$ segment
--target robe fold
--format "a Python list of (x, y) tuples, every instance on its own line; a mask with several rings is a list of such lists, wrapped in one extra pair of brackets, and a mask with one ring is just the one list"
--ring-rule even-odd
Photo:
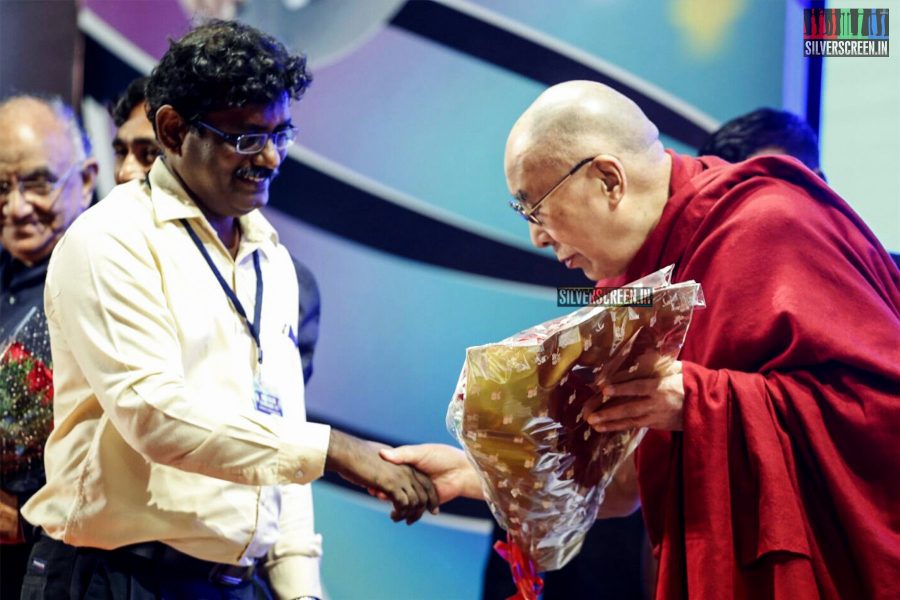
[(672, 169), (669, 198), (658, 223), (622, 277), (601, 284), (618, 285), (675, 263), (674, 281), (695, 280), (702, 284), (708, 307), (695, 313), (682, 353), (685, 392), (683, 432), (650, 431), (636, 452), (641, 498), (650, 538), (659, 561), (657, 599), (900, 598), (900, 273), (876, 238), (847, 204), (811, 172), (789, 157), (765, 156), (734, 165), (709, 157), (695, 159), (671, 153)]

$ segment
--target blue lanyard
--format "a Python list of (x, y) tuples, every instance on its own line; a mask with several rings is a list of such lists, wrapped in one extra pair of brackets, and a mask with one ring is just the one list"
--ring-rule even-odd
[(261, 311), (263, 294), (263, 283), (258, 250), (254, 251), (252, 255), (256, 278), (256, 298), (254, 312), (254, 322), (250, 321), (242, 304), (234, 292), (219, 271), (196, 233), (186, 219), (180, 219), (194, 243), (206, 261), (223, 290), (235, 309), (244, 320), (258, 350), (258, 362), (262, 365), (263, 355), (260, 338)]

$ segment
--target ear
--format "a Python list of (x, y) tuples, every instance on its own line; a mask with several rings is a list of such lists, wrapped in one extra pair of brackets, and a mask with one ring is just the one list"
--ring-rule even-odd
[(626, 193), (627, 181), (624, 167), (620, 160), (613, 155), (602, 154), (595, 157), (590, 166), (593, 174), (600, 179), (600, 182), (606, 195), (612, 203), (618, 204)]
[(189, 124), (175, 108), (170, 105), (163, 105), (157, 111), (155, 117), (156, 130), (158, 139), (163, 149), (180, 156), (183, 142), (189, 128)]
[(95, 187), (97, 182), (98, 164), (97, 160), (93, 158), (89, 158), (84, 163), (81, 170), (82, 188), (81, 210), (85, 210), (90, 204), (92, 200)]

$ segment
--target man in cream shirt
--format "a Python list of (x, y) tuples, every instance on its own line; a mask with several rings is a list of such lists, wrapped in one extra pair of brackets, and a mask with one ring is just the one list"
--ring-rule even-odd
[(108, 199), (83, 215), (60, 242), (50, 264), (45, 296), (55, 369), (56, 425), (46, 449), (47, 483), (23, 509), (25, 517), (46, 532), (32, 553), (22, 597), (26, 598), (255, 598), (265, 586), (275, 598), (318, 597), (321, 540), (314, 530), (309, 483), (329, 468), (360, 485), (383, 490), (395, 503), (394, 519), (413, 521), (438, 503), (430, 479), (411, 468), (383, 462), (374, 445), (305, 419), (301, 362), (295, 346), (298, 289), (291, 260), (271, 226), (257, 210), (268, 200), (268, 186), (295, 135), (289, 108), (310, 83), (303, 57), (290, 55), (277, 40), (245, 25), (214, 20), (173, 43), (147, 85), (148, 110), (163, 152), (144, 182), (134, 181), (116, 188)]

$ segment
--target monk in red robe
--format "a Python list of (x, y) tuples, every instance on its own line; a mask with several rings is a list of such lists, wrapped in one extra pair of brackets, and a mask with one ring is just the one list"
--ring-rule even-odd
[[(570, 82), (547, 89), (518, 120), (507, 141), (506, 176), (536, 247), (551, 247), (561, 262), (606, 286), (623, 284), (674, 263), (674, 281), (694, 279), (702, 284), (708, 307), (696, 313), (678, 363), (663, 376), (605, 387), (602, 397), (584, 408), (587, 420), (599, 431), (651, 427), (631, 463), (614, 482), (600, 516), (616, 516), (633, 510), (638, 492), (658, 566), (656, 596), (663, 599), (900, 598), (900, 273), (876, 238), (850, 207), (818, 177), (791, 157), (765, 156), (735, 165), (713, 158), (692, 159), (663, 149), (656, 128), (633, 102), (609, 88), (591, 82)], [(441, 498), (482, 495), (473, 471), (454, 448), (430, 444), (384, 452), (389, 460), (412, 463), (433, 474)]]

